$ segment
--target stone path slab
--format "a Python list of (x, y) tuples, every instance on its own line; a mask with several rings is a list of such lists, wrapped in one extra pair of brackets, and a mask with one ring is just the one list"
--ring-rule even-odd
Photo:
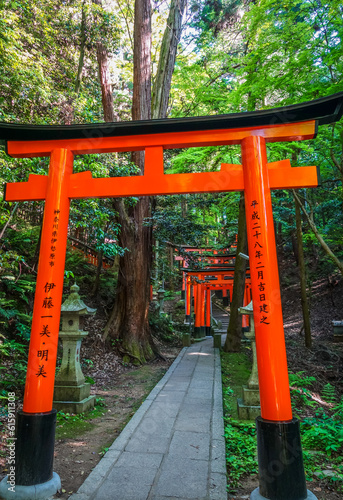
[(183, 349), (165, 375), (155, 387), (107, 452), (76, 493), (71, 496), (69, 500), (227, 500), (226, 485), (225, 446), (224, 436), (220, 357), (218, 349), (213, 348), (213, 337)]

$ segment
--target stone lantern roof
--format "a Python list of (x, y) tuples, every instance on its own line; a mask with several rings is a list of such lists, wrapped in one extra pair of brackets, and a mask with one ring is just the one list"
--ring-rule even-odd
[(253, 313), (253, 302), (251, 301), (248, 305), (239, 308), (239, 312), (242, 314), (247, 314), (252, 315)]
[(87, 306), (81, 299), (78, 293), (79, 287), (75, 284), (71, 286), (71, 292), (67, 299), (64, 302), (61, 307), (61, 312), (77, 313), (80, 315), (95, 314), (96, 310)]

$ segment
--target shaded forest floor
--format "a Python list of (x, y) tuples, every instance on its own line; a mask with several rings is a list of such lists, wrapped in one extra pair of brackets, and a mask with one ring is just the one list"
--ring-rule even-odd
[[(62, 482), (62, 490), (56, 497), (67, 499), (71, 493), (76, 491), (138, 408), (146, 396), (172, 363), (181, 348), (179, 337), (170, 343), (155, 339), (165, 359), (159, 359), (148, 365), (139, 368), (123, 364), (122, 359), (113, 352), (111, 344), (102, 344), (100, 333), (104, 324), (104, 319), (99, 314), (94, 318), (90, 318), (84, 329), (89, 330), (89, 336), (83, 341), (81, 353), (84, 374), (94, 380), (91, 392), (97, 396), (97, 408), (90, 414), (83, 417), (68, 415), (60, 415), (57, 426), (54, 470), (60, 475)], [(313, 390), (319, 395), (324, 385), (330, 383), (335, 387), (337, 398), (342, 397), (343, 391), (342, 373), (343, 369), (343, 344), (334, 343), (331, 321), (343, 319), (343, 283), (338, 274), (329, 279), (325, 277), (314, 280), (311, 287), (311, 318), (313, 346), (309, 351), (304, 346), (300, 293), (296, 266), (288, 264), (281, 265), (281, 275), (285, 277), (282, 284), (282, 296), (289, 368), (292, 373), (303, 371), (315, 378)], [(320, 500), (335, 500), (342, 497), (333, 486), (318, 480), (308, 485)], [(250, 493), (258, 484), (257, 476), (251, 476), (241, 481), (241, 487), (233, 494), (228, 494), (228, 500), (241, 500), (249, 498)], [(172, 312), (174, 320), (182, 320), (183, 314), (178, 298), (173, 301), (166, 302), (167, 311)], [(0, 456), (0, 463), (2, 470), (1, 479), (6, 472), (4, 456)]]

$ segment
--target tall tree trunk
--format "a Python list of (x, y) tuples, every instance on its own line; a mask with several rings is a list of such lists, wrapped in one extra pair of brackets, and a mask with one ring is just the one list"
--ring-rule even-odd
[(305, 345), (307, 348), (311, 348), (312, 344), (309, 306), (307, 297), (306, 282), (306, 268), (305, 264), (303, 248), (302, 229), (300, 206), (296, 198), (295, 201), (296, 230), (297, 235), (298, 261), (301, 290), (301, 303), (302, 307), (304, 328), (305, 336)]
[[(142, 197), (137, 202), (134, 207), (126, 208), (123, 202), (118, 203), (116, 207), (118, 211), (121, 228), (119, 243), (122, 247), (128, 249), (119, 261), (118, 282), (114, 307), (105, 329), (104, 337), (110, 336), (121, 340), (121, 351), (128, 355), (138, 363), (144, 363), (154, 357), (154, 348), (150, 333), (148, 314), (150, 291), (150, 281), (152, 246), (152, 230), (144, 224), (145, 219), (151, 217), (151, 205), (149, 197)], [(136, 0), (135, 5), (134, 38), (134, 63), (133, 86), (132, 119), (136, 120), (151, 119), (151, 9), (150, 0)], [(131, 158), (144, 174), (144, 152), (138, 151), (133, 153)]]
[(247, 244), (247, 237), (245, 211), (244, 193), (241, 193), (239, 208), (238, 233), (237, 240), (237, 246), (235, 264), (233, 294), (230, 309), (230, 317), (226, 340), (223, 349), (226, 352), (239, 352), (241, 348), (242, 324), (242, 317), (237, 310), (243, 305), (246, 271), (248, 262), (247, 260), (239, 256), (239, 253), (247, 254), (248, 245)]
[(162, 118), (166, 117), (167, 113), (169, 97), (171, 85), (171, 81), (176, 59), (177, 47), (180, 40), (182, 29), (182, 19), (186, 4), (186, 0), (172, 0), (166, 27), (162, 41), (157, 72), (153, 88), (152, 99), (152, 118)]
[(82, 15), (80, 31), (81, 31), (80, 47), (80, 51), (78, 68), (76, 80), (75, 85), (75, 93), (79, 94), (81, 83), (83, 67), (84, 63), (85, 47), (86, 35), (85, 37), (86, 22), (85, 1), (82, 4)]
[(299, 246), (298, 239), (297, 228), (294, 230), (293, 228), (291, 235), (291, 239), (293, 255), (297, 266), (299, 265)]
[(112, 86), (110, 82), (110, 77), (108, 65), (108, 56), (106, 47), (101, 43), (97, 43), (97, 56), (99, 71), (99, 76), (101, 85), (102, 99), (102, 104), (105, 122), (113, 122), (117, 120), (114, 113), (113, 103)]
[[(121, 232), (119, 238), (120, 245), (129, 249), (120, 260), (119, 264), (118, 283), (115, 304), (105, 329), (104, 338), (109, 336), (120, 340), (122, 351), (138, 362), (143, 363), (153, 357), (156, 350), (151, 339), (148, 318), (148, 313), (150, 294), (150, 279), (152, 255), (152, 228), (143, 225), (145, 219), (151, 216), (151, 201), (149, 197), (140, 198), (133, 208), (126, 209), (123, 202), (116, 204), (121, 226)], [(156, 97), (152, 107), (151, 100), (151, 70), (150, 51), (151, 39), (150, 0), (135, 0), (134, 56), (134, 74), (132, 120), (151, 119), (151, 113), (155, 119), (165, 116), (167, 105), (160, 105), (160, 97)], [(160, 85), (169, 91), (157, 94), (164, 97), (164, 102), (168, 102), (170, 83), (172, 71), (164, 72), (164, 78), (155, 83), (155, 88)], [(144, 152), (134, 152), (131, 160), (138, 165), (143, 175), (144, 169)], [(167, 42), (174, 47), (167, 49), (167, 54), (173, 54), (172, 67), (174, 67), (176, 50), (179, 39), (174, 36)], [(171, 55), (167, 58), (160, 58), (161, 64), (169, 65)], [(182, 17), (183, 10), (177, 8), (176, 12)], [(173, 0), (172, 5), (179, 5), (179, 0)], [(168, 24), (166, 30), (171, 29)]]

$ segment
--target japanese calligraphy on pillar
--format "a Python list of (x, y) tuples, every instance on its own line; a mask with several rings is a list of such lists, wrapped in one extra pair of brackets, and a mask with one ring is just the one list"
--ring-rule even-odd
[[(50, 324), (54, 315), (54, 295), (56, 284), (50, 280), (45, 282), (43, 289), (43, 297), (41, 307), (42, 313), (40, 317), (42, 321), (39, 333), (41, 340), (41, 344), (40, 349), (37, 349), (37, 357), (39, 361), (38, 369), (35, 376), (45, 378), (48, 376), (47, 369), (47, 364), (49, 361), (49, 341), (51, 334)], [(51, 229), (51, 234), (49, 256), (48, 263), (51, 269), (55, 266), (56, 251), (56, 246), (58, 239), (58, 227), (60, 210), (54, 210), (53, 223)]]
[[(250, 227), (252, 234), (253, 247), (250, 251), (252, 258), (250, 264), (250, 268), (251, 276), (254, 276), (258, 283), (258, 289), (259, 293), (257, 299), (257, 312), (259, 316), (258, 323), (269, 325), (270, 304), (267, 300), (268, 294), (265, 278), (266, 261), (266, 257), (263, 240), (264, 240), (261, 230), (260, 219), (261, 214), (260, 212), (259, 203), (254, 199), (251, 204)], [(254, 297), (254, 304), (256, 300)]]

